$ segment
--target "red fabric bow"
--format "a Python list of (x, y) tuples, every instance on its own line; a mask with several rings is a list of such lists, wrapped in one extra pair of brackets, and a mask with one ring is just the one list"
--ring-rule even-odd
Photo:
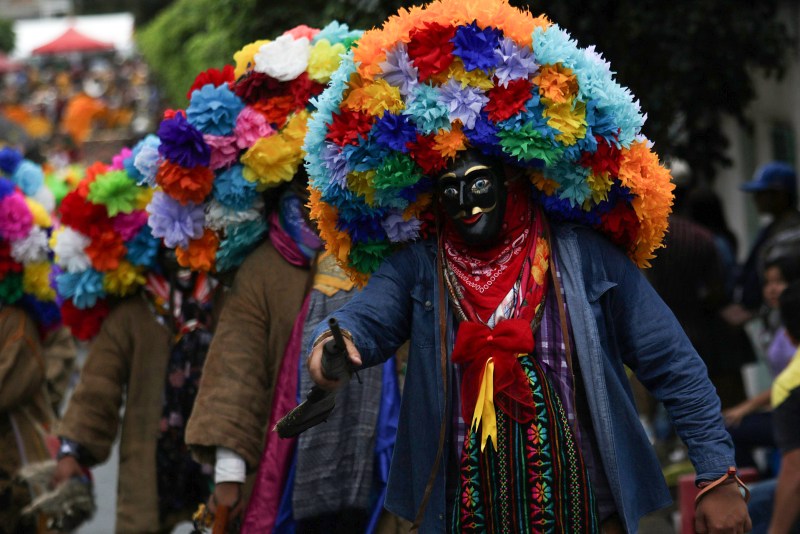
[(534, 405), (527, 376), (517, 360), (518, 354), (530, 354), (534, 349), (534, 339), (530, 323), (522, 319), (507, 319), (500, 322), (492, 329), (480, 323), (472, 321), (464, 321), (459, 326), (452, 357), (453, 363), (466, 364), (461, 387), (461, 402), (462, 416), (469, 425), (478, 398), (478, 394), (487, 360), (492, 357), (494, 364), (494, 402), (506, 415), (521, 423), (528, 423), (534, 416)]

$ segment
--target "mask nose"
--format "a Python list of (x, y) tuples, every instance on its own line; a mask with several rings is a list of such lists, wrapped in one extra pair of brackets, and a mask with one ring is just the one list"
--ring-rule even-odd
[(462, 208), (466, 205), (467, 199), (466, 188), (466, 184), (464, 181), (460, 181), (459, 184), (459, 204)]

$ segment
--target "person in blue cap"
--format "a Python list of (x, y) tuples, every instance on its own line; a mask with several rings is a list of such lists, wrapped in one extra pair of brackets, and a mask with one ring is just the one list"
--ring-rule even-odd
[(760, 230), (752, 246), (738, 279), (737, 288), (737, 301), (748, 311), (757, 312), (762, 303), (761, 279), (760, 274), (765, 252), (769, 250), (770, 242), (775, 236), (784, 231), (800, 227), (800, 213), (797, 209), (797, 176), (795, 170), (791, 165), (781, 162), (770, 162), (758, 168), (752, 180), (742, 185), (740, 190), (753, 194), (758, 213), (772, 216), (772, 221)]

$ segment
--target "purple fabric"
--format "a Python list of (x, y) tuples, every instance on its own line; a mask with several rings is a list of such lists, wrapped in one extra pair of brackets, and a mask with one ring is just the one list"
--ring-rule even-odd
[(276, 249), (287, 262), (295, 266), (302, 267), (308, 267), (310, 262), (287, 232), (282, 228), (277, 211), (273, 211), (269, 217), (269, 226), (270, 224), (269, 238), (271, 242)]
[(308, 294), (296, 319), (284, 353), (279, 373), (276, 379), (276, 385), (264, 448), (250, 499), (241, 530), (242, 534), (271, 532), (275, 524), (282, 494), (291, 464), (296, 439), (282, 439), (272, 430), (279, 419), (297, 405), (298, 368), (302, 346), (302, 334), (310, 299)]
[(766, 359), (773, 378), (777, 377), (785, 368), (794, 355), (798, 348), (790, 342), (785, 328), (781, 327), (776, 333), (767, 350)]

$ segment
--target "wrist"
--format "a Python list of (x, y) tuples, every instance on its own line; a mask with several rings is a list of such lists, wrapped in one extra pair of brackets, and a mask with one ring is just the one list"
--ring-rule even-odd
[(81, 451), (81, 446), (76, 442), (67, 438), (62, 437), (60, 440), (60, 445), (56, 457), (58, 461), (66, 457), (72, 457), (80, 464), (82, 464), (82, 457), (84, 456)]
[(721, 487), (735, 485), (738, 492), (747, 503), (750, 497), (750, 492), (748, 488), (737, 475), (736, 467), (730, 466), (726, 473), (716, 480), (704, 481), (699, 482), (697, 486), (700, 490), (695, 499), (695, 508), (703, 498), (709, 493), (716, 490)]

